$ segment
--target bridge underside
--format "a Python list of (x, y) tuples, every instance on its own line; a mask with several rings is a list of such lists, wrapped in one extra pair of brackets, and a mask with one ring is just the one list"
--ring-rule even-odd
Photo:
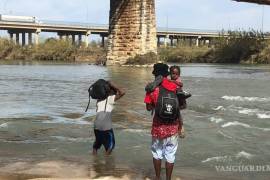
[(270, 0), (235, 0), (233, 1), (241, 2), (245, 2), (254, 3), (261, 4), (270, 5)]
[(156, 26), (155, 7), (155, 0), (110, 0), (110, 18), (108, 43), (107, 60), (107, 65), (117, 64), (121, 64), (125, 63), (128, 58), (133, 57), (139, 54), (145, 54), (149, 52), (157, 52)]

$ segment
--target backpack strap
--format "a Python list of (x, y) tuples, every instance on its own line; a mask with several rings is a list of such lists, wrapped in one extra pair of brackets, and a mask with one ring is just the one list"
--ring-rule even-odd
[(89, 93), (89, 99), (88, 104), (85, 111), (86, 113), (88, 109), (90, 104), (90, 97), (91, 99), (90, 94), (90, 90)]
[(169, 91), (161, 85), (157, 87), (159, 87), (159, 94), (164, 92)]
[(106, 98), (106, 99), (104, 112), (106, 112), (107, 102), (109, 97)]

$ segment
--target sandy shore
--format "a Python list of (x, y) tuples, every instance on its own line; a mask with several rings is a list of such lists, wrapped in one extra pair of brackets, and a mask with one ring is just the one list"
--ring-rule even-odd
[(130, 178), (127, 174), (127, 176), (124, 176), (120, 178), (118, 178), (111, 176), (96, 178), (92, 179), (88, 178), (41, 178), (29, 179), (32, 180), (70, 180), (68, 179), (77, 180), (131, 180), (131, 176)]
[(134, 172), (126, 170), (126, 172), (117, 173), (109, 176), (109, 175), (100, 174), (99, 172), (95, 171), (93, 167), (89, 166), (81, 165), (77, 163), (72, 163), (61, 161), (45, 161), (47, 162), (31, 163), (23, 162), (19, 162), (7, 165), (0, 168), (0, 180), (22, 180), (26, 179), (37, 180), (65, 180), (69, 179), (76, 180), (87, 180), (91, 179), (106, 180), (124, 180), (135, 179), (133, 178), (139, 175)]
[(5, 176), (0, 176), (0, 180), (20, 180), (24, 179), (31, 180), (131, 180), (132, 178), (127, 175), (120, 178), (111, 176), (102, 177), (98, 178), (67, 178), (69, 177), (61, 178), (33, 178), (29, 177), (32, 175), (7, 175)]

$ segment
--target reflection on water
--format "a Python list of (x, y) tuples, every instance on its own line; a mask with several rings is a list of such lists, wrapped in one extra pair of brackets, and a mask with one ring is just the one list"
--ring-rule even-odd
[[(150, 149), (151, 137), (150, 133), (151, 125), (151, 114), (145, 111), (145, 106), (143, 102), (145, 84), (152, 80), (152, 68), (106, 67), (83, 65), (37, 65), (0, 65), (0, 72), (0, 168), (0, 173), (38, 174), (47, 177), (53, 176), (60, 177), (67, 172), (69, 177), (87, 177), (96, 178), (106, 176), (124, 177), (127, 173), (132, 178), (142, 179), (146, 177), (152, 178), (154, 174)], [(269, 164), (270, 155), (269, 151), (270, 147), (269, 137), (270, 127), (270, 84), (270, 66), (250, 66), (215, 65), (190, 64), (181, 66), (184, 88), (194, 94), (188, 101), (188, 109), (183, 111), (184, 121), (187, 137), (181, 140), (174, 171), (174, 177), (181, 177), (185, 179), (239, 179), (254, 178), (258, 179), (269, 177), (269, 173), (246, 173), (218, 172), (214, 169), (216, 165), (243, 165), (258, 164), (265, 165)], [(105, 156), (102, 149), (96, 157), (91, 155), (92, 145), (94, 140), (93, 123), (95, 112), (95, 101), (91, 100), (89, 111), (84, 113), (88, 100), (88, 86), (99, 78), (110, 79), (126, 91), (126, 95), (117, 103), (113, 116), (113, 120), (116, 142), (116, 148), (111, 156)], [(57, 173), (51, 167), (58, 168)], [(36, 167), (43, 168), (42, 172)], [(166, 174), (163, 168), (161, 173)], [(20, 167), (24, 164), (24, 168)]]

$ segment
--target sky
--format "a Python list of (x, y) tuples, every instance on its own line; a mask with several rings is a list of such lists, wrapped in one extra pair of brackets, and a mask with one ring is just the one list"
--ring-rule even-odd
[[(218, 30), (225, 29), (236, 30), (240, 29), (245, 30), (253, 29), (258, 30), (270, 31), (270, 6), (236, 2), (231, 0), (156, 0), (156, 10), (157, 26), (161, 27), (178, 28), (183, 28), (209, 30)], [(6, 14), (32, 16), (36, 16), (40, 19), (61, 21), (84, 22), (104, 24), (108, 24), (109, 18), (109, 8), (110, 0), (0, 0), (0, 14)]]

